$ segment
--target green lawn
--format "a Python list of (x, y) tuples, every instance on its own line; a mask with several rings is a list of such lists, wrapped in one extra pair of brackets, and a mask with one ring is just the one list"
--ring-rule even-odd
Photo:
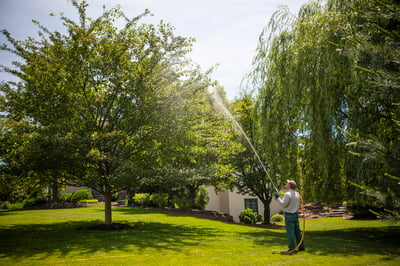
[(400, 265), (400, 226), (392, 226), (376, 221), (358, 221), (333, 218), (306, 221), (306, 251), (290, 256), (273, 253), (286, 249), (286, 235), (284, 230), (271, 230), (177, 215), (157, 210), (126, 208), (113, 208), (113, 221), (135, 225), (137, 229), (116, 231), (103, 231), (87, 230), (90, 226), (103, 221), (103, 205), (85, 208), (54, 210), (30, 210), (9, 212), (0, 211), (0, 265), (91, 265), (96, 264), (111, 265), (201, 265), (214, 264), (237, 265), (334, 265)]

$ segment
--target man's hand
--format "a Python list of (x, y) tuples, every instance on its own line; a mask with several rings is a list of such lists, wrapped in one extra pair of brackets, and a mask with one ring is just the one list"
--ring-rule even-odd
[(277, 191), (275, 194), (276, 199), (280, 198), (279, 197), (279, 193)]

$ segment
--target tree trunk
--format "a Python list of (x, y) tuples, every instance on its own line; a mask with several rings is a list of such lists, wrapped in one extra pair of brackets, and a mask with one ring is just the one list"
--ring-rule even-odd
[(111, 227), (112, 222), (112, 218), (111, 201), (111, 193), (109, 192), (105, 192), (103, 196), (104, 196), (105, 206), (105, 225), (109, 227)]
[(52, 183), (52, 194), (51, 203), (57, 203), (58, 201), (58, 184), (59, 183), (56, 182)]
[(270, 224), (270, 202), (272, 201), (267, 199), (266, 201), (262, 201), (262, 202), (264, 206), (264, 224)]

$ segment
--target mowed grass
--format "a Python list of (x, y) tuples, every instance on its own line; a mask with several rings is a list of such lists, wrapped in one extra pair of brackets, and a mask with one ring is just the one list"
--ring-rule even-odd
[(286, 249), (286, 234), (284, 230), (272, 230), (178, 215), (158, 210), (127, 208), (113, 208), (113, 222), (135, 225), (135, 229), (114, 231), (89, 230), (90, 227), (104, 221), (103, 205), (85, 208), (50, 210), (0, 211), (0, 265), (212, 265), (357, 265), (400, 265), (400, 226), (393, 226), (377, 221), (367, 221), (345, 220), (341, 218), (332, 218), (307, 221), (305, 235), (307, 251), (288, 256), (274, 253)]

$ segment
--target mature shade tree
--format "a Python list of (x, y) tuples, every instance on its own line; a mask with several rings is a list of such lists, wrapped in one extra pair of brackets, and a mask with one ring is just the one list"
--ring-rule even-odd
[[(80, 20), (79, 24), (63, 16), (61, 16), (67, 33), (51, 32), (37, 22), (41, 39), (37, 40), (31, 37), (23, 41), (17, 41), (5, 30), (1, 31), (9, 41), (0, 48), (15, 54), (23, 60), (15, 63), (16, 68), (3, 67), (3, 71), (13, 74), (21, 80), (17, 83), (11, 82), (1, 84), (1, 90), (6, 100), (2, 102), (7, 120), (24, 121), (30, 124), (34, 131), (33, 137), (39, 154), (55, 157), (50, 163), (43, 165), (42, 172), (53, 169), (58, 169), (74, 182), (91, 188), (104, 196), (105, 202), (105, 225), (112, 225), (111, 206), (111, 195), (120, 190), (133, 185), (144, 176), (150, 163), (147, 150), (153, 147), (153, 137), (157, 133), (161, 110), (165, 108), (163, 94), (166, 90), (179, 90), (180, 79), (186, 71), (181, 69), (185, 64), (185, 55), (190, 51), (192, 40), (174, 36), (172, 27), (162, 22), (157, 26), (139, 23), (141, 18), (149, 13), (148, 11), (132, 19), (128, 19), (118, 8), (104, 11), (103, 15), (96, 19), (91, 19), (86, 16), (87, 3), (71, 0), (72, 5), (79, 11)], [(117, 19), (126, 19), (126, 25), (120, 29), (116, 28), (112, 22)], [(39, 140), (46, 139), (50, 146), (40, 145)]]

